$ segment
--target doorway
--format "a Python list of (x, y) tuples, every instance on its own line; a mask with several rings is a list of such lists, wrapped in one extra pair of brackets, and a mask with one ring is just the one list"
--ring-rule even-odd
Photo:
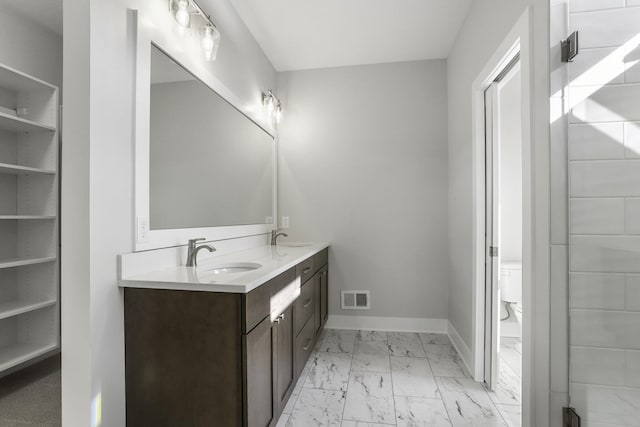
[(515, 54), (484, 91), (485, 113), (485, 208), (485, 311), (484, 380), (496, 405), (505, 412), (512, 425), (521, 426), (522, 355), (522, 317), (523, 204), (522, 89), (519, 54)]

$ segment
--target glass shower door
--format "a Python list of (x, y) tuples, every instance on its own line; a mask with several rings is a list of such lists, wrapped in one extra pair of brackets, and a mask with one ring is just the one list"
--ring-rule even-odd
[(582, 418), (582, 426), (640, 426), (640, 47), (640, 2), (631, 0), (612, 2), (589, 0), (569, 0), (569, 31), (580, 31), (580, 53), (569, 66), (569, 82), (567, 99), (569, 172), (569, 392), (570, 404)]

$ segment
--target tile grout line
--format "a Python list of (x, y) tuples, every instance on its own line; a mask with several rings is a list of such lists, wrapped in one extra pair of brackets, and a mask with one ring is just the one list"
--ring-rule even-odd
[(344, 420), (344, 414), (346, 407), (348, 393), (350, 380), (352, 371), (353, 359), (355, 351), (356, 342), (358, 338), (358, 333), (356, 329), (354, 340), (349, 367), (349, 371), (347, 379), (347, 383), (344, 393), (343, 391), (344, 400), (340, 422), (341, 427)]
[(390, 378), (391, 384), (391, 397), (393, 402), (393, 406), (395, 425), (397, 426), (398, 419), (397, 415), (396, 404), (396, 398), (394, 388), (393, 374), (391, 360), (391, 356), (389, 338), (389, 333), (387, 333), (387, 350), (389, 361)]
[[(440, 401), (441, 401), (447, 415), (448, 420), (451, 426), (453, 424), (449, 410), (446, 405), (444, 401), (444, 396), (441, 390), (439, 381), (433, 371), (431, 364), (431, 362), (428, 357), (426, 359), (430, 370), (435, 382), (439, 397)], [(419, 334), (420, 341), (426, 357), (427, 353), (424, 342), (423, 343), (422, 338)]]

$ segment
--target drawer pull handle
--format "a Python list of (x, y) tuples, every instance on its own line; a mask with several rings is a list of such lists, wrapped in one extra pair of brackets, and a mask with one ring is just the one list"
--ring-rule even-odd
[(303, 275), (308, 274), (312, 269), (311, 267), (307, 267), (303, 269), (302, 272)]
[(304, 347), (303, 348), (304, 351), (307, 351), (309, 348), (312, 342), (312, 339), (308, 339), (307, 342), (306, 346)]
[(305, 300), (303, 306), (303, 308), (307, 308), (311, 303), (312, 302), (312, 298), (308, 298), (310, 299)]

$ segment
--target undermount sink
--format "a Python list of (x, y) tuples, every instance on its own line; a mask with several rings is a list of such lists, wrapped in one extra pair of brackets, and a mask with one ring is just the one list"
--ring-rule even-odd
[(245, 262), (231, 262), (233, 263), (228, 263), (212, 265), (208, 265), (197, 268), (200, 272), (204, 272), (212, 274), (224, 274), (237, 273), (255, 270), (262, 267), (262, 265), (257, 263)]
[(292, 247), (302, 247), (311, 246), (312, 244), (313, 243), (301, 242), (279, 242), (278, 244), (279, 246)]

